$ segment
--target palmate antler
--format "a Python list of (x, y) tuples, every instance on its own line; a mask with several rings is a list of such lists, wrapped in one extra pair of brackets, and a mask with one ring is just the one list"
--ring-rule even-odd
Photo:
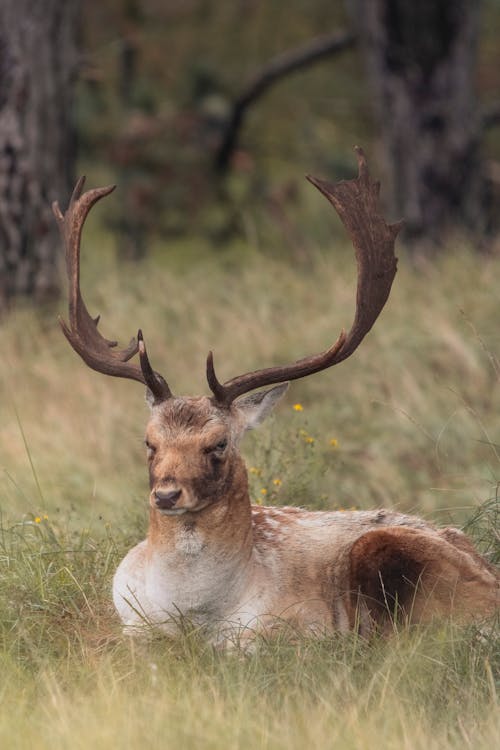
[[(331, 184), (311, 177), (307, 177), (331, 202), (349, 233), (356, 253), (358, 268), (357, 302), (354, 322), (348, 334), (342, 331), (334, 345), (324, 352), (301, 359), (289, 365), (267, 368), (243, 374), (221, 384), (216, 376), (211, 351), (207, 359), (207, 380), (216, 403), (227, 408), (239, 396), (260, 387), (301, 378), (337, 364), (352, 354), (372, 327), (387, 300), (396, 271), (397, 260), (394, 254), (394, 244), (402, 223), (387, 224), (378, 211), (379, 182), (371, 182), (363, 150), (356, 147), (359, 173), (356, 179)], [(113, 190), (115, 186), (93, 189), (81, 195), (85, 178), (80, 178), (76, 185), (68, 208), (63, 216), (56, 201), (52, 207), (59, 224), (65, 249), (69, 289), (69, 326), (61, 319), (63, 332), (73, 348), (92, 369), (105, 374), (136, 380), (150, 388), (156, 404), (173, 397), (165, 378), (151, 368), (140, 329), (125, 350), (116, 349), (116, 342), (105, 339), (97, 330), (99, 318), (93, 319), (88, 312), (80, 292), (79, 277), (80, 242), (83, 225), (88, 214), (94, 204)], [(128, 361), (139, 351), (140, 366)]]
[(328, 368), (343, 361), (353, 353), (374, 324), (387, 300), (397, 268), (397, 259), (394, 253), (395, 239), (402, 226), (402, 222), (388, 225), (378, 211), (379, 182), (371, 182), (364, 152), (361, 148), (355, 147), (358, 160), (358, 178), (333, 184), (308, 176), (308, 180), (320, 190), (332, 204), (350, 235), (355, 250), (358, 267), (358, 281), (355, 319), (348, 335), (343, 330), (334, 344), (324, 352), (301, 359), (287, 366), (267, 368), (238, 376), (222, 384), (217, 379), (214, 368), (212, 351), (207, 356), (207, 380), (217, 402), (229, 404), (240, 395), (260, 387), (301, 378)]

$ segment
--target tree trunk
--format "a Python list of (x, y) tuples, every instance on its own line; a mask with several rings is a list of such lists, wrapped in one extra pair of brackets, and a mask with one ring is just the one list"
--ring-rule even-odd
[(73, 177), (75, 143), (72, 121), (73, 90), (77, 66), (76, 40), (79, 0), (1, 0), (0, 5), (0, 311), (6, 309), (15, 297), (28, 296), (40, 302), (52, 296), (58, 291), (58, 270), (59, 236), (50, 206), (53, 200), (59, 199), (63, 205), (69, 194)]
[(441, 244), (448, 230), (458, 227), (476, 231), (484, 228), (485, 213), (480, 145), (482, 125), (474, 88), (474, 79), (480, 8), (478, 0), (355, 0), (350, 6), (356, 8), (355, 21), (359, 29), (370, 78), (376, 113), (380, 124), (385, 165), (392, 198), (391, 210), (396, 217), (404, 217), (406, 224), (406, 237), (418, 247)]

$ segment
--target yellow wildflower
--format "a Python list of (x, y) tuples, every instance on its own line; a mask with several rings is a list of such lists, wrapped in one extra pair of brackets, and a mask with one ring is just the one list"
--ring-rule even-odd
[(266, 488), (262, 488), (260, 491), (263, 496), (267, 495), (267, 491), (268, 492)]
[(261, 470), (256, 467), (252, 466), (249, 470), (250, 473), (257, 476), (260, 476), (261, 472)]
[(40, 524), (41, 523), (41, 519), (38, 515), (34, 520), (36, 524)]
[(338, 447), (338, 441), (336, 438), (332, 438), (331, 440), (330, 438), (329, 445), (334, 449)]
[(46, 514), (43, 515), (43, 520), (48, 520), (48, 515)]
[(282, 482), (282, 480), (278, 478), (274, 478), (276, 479), (273, 479), (273, 485), (277, 486), (277, 487), (281, 486)]
[(306, 438), (305, 436), (305, 442), (308, 444), (312, 444), (315, 442), (315, 438), (311, 436), (307, 436)]
[(293, 405), (293, 409), (297, 412), (299, 412), (303, 411), (303, 407), (302, 404), (298, 403), (297, 403)]

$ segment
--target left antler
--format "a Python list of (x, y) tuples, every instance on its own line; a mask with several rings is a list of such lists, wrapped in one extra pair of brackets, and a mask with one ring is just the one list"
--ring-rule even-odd
[[(82, 229), (87, 216), (95, 203), (112, 192), (115, 186), (111, 186), (90, 190), (82, 194), (85, 178), (81, 176), (75, 187), (67, 210), (63, 215), (56, 201), (53, 205), (53, 211), (58, 222), (65, 250), (66, 266), (69, 284), (69, 326), (64, 320), (60, 319), (62, 330), (71, 345), (89, 367), (104, 374), (136, 380), (147, 386), (152, 393), (156, 402), (161, 402), (172, 396), (167, 383), (161, 375), (153, 371), (148, 359), (141, 331), (138, 332), (137, 341), (134, 337), (125, 349), (116, 349), (117, 342), (108, 340), (101, 335), (97, 327), (100, 317), (92, 318), (88, 312), (80, 291), (80, 246)], [(139, 351), (140, 366), (128, 361)]]
[(359, 173), (356, 179), (331, 184), (312, 177), (307, 177), (331, 202), (351, 237), (355, 251), (358, 267), (357, 297), (355, 319), (348, 334), (342, 331), (336, 342), (325, 352), (304, 358), (286, 366), (266, 368), (238, 376), (222, 384), (217, 379), (214, 368), (212, 351), (207, 356), (207, 380), (216, 402), (228, 406), (237, 397), (249, 391), (268, 385), (301, 378), (340, 363), (352, 354), (372, 327), (387, 301), (397, 267), (397, 259), (394, 253), (395, 239), (403, 223), (387, 224), (378, 210), (379, 183), (370, 180), (366, 159), (361, 148), (356, 147)]

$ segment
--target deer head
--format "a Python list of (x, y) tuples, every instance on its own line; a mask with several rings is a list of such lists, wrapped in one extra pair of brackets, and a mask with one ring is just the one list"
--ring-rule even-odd
[[(332, 184), (310, 177), (309, 181), (319, 189), (335, 208), (351, 237), (358, 264), (357, 304), (354, 322), (348, 334), (342, 331), (331, 348), (287, 365), (267, 368), (240, 375), (221, 383), (216, 375), (212, 351), (208, 354), (206, 372), (211, 397), (175, 397), (166, 380), (151, 367), (141, 329), (125, 349), (117, 349), (117, 342), (104, 338), (98, 330), (99, 317), (91, 318), (81, 295), (79, 263), (81, 234), (85, 220), (93, 205), (113, 190), (114, 186), (95, 189), (83, 193), (84, 177), (78, 181), (66, 212), (62, 214), (56, 202), (53, 207), (64, 243), (69, 287), (69, 325), (60, 319), (63, 332), (73, 348), (91, 368), (104, 374), (136, 380), (146, 386), (151, 412), (146, 434), (151, 492), (150, 501), (152, 509), (166, 515), (178, 515), (200, 511), (239, 488), (244, 494), (246, 489), (246, 472), (238, 450), (239, 441), (244, 432), (257, 426), (268, 414), (287, 389), (289, 381), (307, 376), (338, 364), (354, 352), (373, 325), (387, 300), (396, 271), (394, 245), (401, 223), (387, 224), (378, 211), (379, 184), (371, 181), (363, 150), (356, 148), (359, 172), (357, 179)], [(130, 361), (137, 353), (139, 358), (138, 364)]]

